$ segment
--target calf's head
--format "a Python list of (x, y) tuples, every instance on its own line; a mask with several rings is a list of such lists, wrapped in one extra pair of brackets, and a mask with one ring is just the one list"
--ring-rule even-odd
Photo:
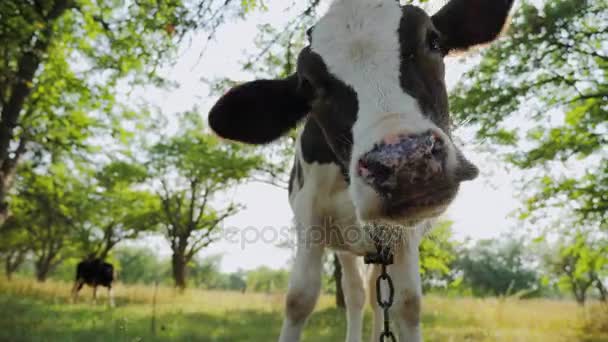
[(460, 182), (475, 178), (478, 171), (454, 145), (451, 139), (443, 59), (448, 53), (487, 43), (496, 38), (506, 22), (513, 0), (452, 0), (432, 17), (416, 6), (400, 6), (395, 0), (335, 0), (328, 11), (308, 33), (310, 44), (299, 54), (296, 73), (285, 79), (252, 81), (233, 88), (216, 103), (209, 115), (210, 127), (223, 138), (254, 144), (269, 143), (295, 127), (300, 120), (307, 116), (316, 122), (349, 180), (349, 191), (359, 219), (364, 222), (378, 222), (408, 225), (440, 215), (455, 196)]

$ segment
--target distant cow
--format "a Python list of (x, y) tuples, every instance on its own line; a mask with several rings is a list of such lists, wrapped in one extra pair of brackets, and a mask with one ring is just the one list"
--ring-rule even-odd
[(112, 264), (105, 262), (99, 258), (91, 258), (91, 257), (78, 263), (76, 273), (75, 283), (72, 292), (73, 300), (75, 301), (81, 288), (86, 284), (93, 287), (93, 296), (94, 302), (96, 302), (97, 292), (97, 286), (103, 286), (108, 288), (108, 292), (109, 302), (111, 306), (114, 306), (114, 301), (112, 289), (112, 283), (114, 279), (114, 268)]

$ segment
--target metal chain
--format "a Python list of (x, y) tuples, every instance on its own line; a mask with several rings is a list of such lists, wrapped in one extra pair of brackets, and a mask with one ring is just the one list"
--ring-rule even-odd
[[(390, 329), (390, 315), (389, 308), (393, 305), (394, 293), (394, 287), (392, 279), (387, 271), (387, 266), (393, 264), (393, 255), (390, 250), (390, 249), (382, 247), (379, 241), (376, 241), (376, 245), (377, 253), (366, 255), (364, 259), (366, 264), (372, 264), (381, 265), (381, 272), (376, 281), (376, 295), (377, 303), (383, 311), (383, 317), (384, 321), (383, 330), (378, 341), (383, 342), (389, 341), (392, 342), (396, 342), (396, 338)], [(388, 288), (388, 298), (384, 301), (382, 294), (382, 283), (385, 282)]]

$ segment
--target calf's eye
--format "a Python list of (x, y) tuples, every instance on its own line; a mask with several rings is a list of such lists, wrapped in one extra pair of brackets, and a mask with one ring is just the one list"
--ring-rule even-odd
[(428, 34), (427, 40), (429, 49), (434, 52), (441, 52), (442, 48), (441, 47), (441, 41), (440, 37), (436, 32), (432, 31)]

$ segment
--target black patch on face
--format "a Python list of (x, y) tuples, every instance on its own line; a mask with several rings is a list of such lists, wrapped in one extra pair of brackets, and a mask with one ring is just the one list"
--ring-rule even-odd
[(301, 189), (304, 185), (304, 178), (302, 166), (298, 158), (296, 157), (295, 163), (296, 175), (296, 179), (298, 182), (299, 189), (300, 187)]
[(294, 182), (296, 181), (296, 169), (297, 157), (296, 160), (292, 166), (292, 168), (290, 174), (288, 185), (288, 194), (291, 195), (293, 191)]
[(309, 119), (306, 123), (302, 132), (300, 141), (301, 145), (301, 149), (304, 161), (308, 163), (328, 164), (332, 163), (338, 165), (346, 180), (348, 181), (348, 165), (340, 161), (336, 154), (328, 142), (320, 126), (315, 120)]
[(327, 68), (321, 57), (306, 47), (301, 53), (298, 63), (298, 72), (304, 84), (308, 84), (312, 90), (314, 99), (311, 104), (311, 111), (310, 116), (305, 125), (301, 138), (303, 156), (305, 161), (309, 163), (334, 163), (338, 165), (348, 181), (348, 167), (353, 144), (352, 133), (352, 128), (356, 120), (359, 108), (357, 96), (353, 89), (328, 72)]
[(288, 187), (288, 194), (292, 195), (291, 194), (293, 191), (294, 185), (297, 184), (298, 186), (298, 190), (302, 188), (304, 184), (303, 172), (300, 161), (299, 160), (297, 156), (294, 159), (294, 163), (291, 170), (289, 182)]
[(304, 160), (308, 163), (317, 163), (321, 164), (334, 163), (339, 164), (339, 161), (335, 154), (328, 144), (323, 133), (323, 132), (315, 120), (308, 119), (305, 125), (300, 139), (302, 153)]
[(449, 136), (450, 119), (448, 113), (448, 99), (445, 84), (445, 74), (443, 56), (440, 50), (436, 49), (437, 40), (440, 34), (434, 27), (428, 15), (420, 8), (413, 6), (403, 6), (403, 13), (398, 33), (399, 37), (401, 58), (400, 73), (400, 81), (402, 89), (417, 100), (424, 115), (428, 115), (433, 122)]

